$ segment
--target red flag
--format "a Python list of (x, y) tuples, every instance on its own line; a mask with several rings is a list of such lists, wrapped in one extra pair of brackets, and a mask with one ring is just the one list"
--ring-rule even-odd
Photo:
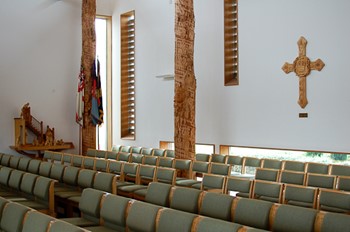
[(80, 73), (78, 79), (78, 89), (76, 99), (76, 122), (82, 126), (83, 126), (83, 120), (84, 102), (84, 95), (85, 81), (85, 77), (84, 70), (83, 66), (81, 66)]

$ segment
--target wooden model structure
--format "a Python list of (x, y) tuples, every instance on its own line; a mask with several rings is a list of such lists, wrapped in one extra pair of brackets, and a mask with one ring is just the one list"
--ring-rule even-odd
[[(37, 151), (39, 156), (41, 155), (41, 151), (48, 150), (59, 150), (70, 149), (74, 148), (73, 143), (69, 142), (63, 142), (63, 140), (55, 140), (55, 129), (47, 126), (45, 134), (43, 128), (43, 122), (38, 120), (32, 116), (30, 110), (29, 103), (26, 103), (22, 108), (20, 118), (14, 118), (15, 124), (15, 146), (11, 146), (11, 148), (22, 154), (29, 155), (26, 151)], [(27, 143), (27, 130), (31, 131), (35, 138), (33, 139), (32, 143)]]

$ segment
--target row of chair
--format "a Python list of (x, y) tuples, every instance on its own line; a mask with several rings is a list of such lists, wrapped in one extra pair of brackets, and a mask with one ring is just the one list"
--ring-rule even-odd
[[(82, 213), (80, 217), (63, 219), (65, 221), (83, 227), (88, 230), (93, 231), (142, 231), (146, 232), (161, 231), (199, 231), (203, 232), (216, 231), (248, 231), (255, 232), (262, 231), (295, 232), (301, 231), (306, 232), (339, 232), (350, 231), (350, 215), (332, 213), (288, 205), (284, 205), (252, 199), (239, 198), (221, 194), (206, 192), (200, 193), (201, 201), (198, 212), (194, 211), (188, 211), (189, 208), (188, 204), (192, 205), (196, 200), (190, 197), (195, 195), (189, 192), (194, 189), (178, 187), (172, 187), (168, 185), (173, 196), (170, 205), (159, 205), (158, 202), (143, 202), (116, 195), (108, 194), (92, 189), (85, 189), (79, 207)], [(152, 194), (156, 192), (160, 198), (166, 184), (158, 183), (150, 183), (150, 190), (153, 188)]]
[(32, 208), (23, 205), (16, 202), (11, 201), (4, 198), (0, 197), (0, 227), (1, 231), (12, 232), (63, 232), (61, 231), (69, 232), (89, 232), (84, 229), (63, 221), (42, 213)]

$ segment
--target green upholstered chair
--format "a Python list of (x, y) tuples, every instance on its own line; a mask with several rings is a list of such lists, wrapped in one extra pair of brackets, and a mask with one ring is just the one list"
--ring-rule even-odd
[(69, 166), (71, 165), (73, 156), (72, 154), (64, 153), (62, 159), (62, 164)]
[(257, 199), (274, 202), (277, 203), (281, 203), (282, 201), (282, 197), (283, 189), (284, 185), (281, 183), (259, 180), (254, 180), (253, 186), (252, 197), (252, 198)]
[(227, 155), (219, 154), (212, 154), (211, 157), (211, 162), (217, 163), (221, 163), (225, 164), (227, 161)]
[(210, 174), (205, 174), (201, 183), (200, 184), (198, 183), (191, 186), (193, 188), (194, 188), (207, 191), (213, 191), (221, 193), (224, 193), (224, 190), (226, 182), (226, 176)]
[(283, 162), (283, 170), (294, 171), (301, 172), (305, 172), (306, 170), (306, 166), (307, 166), (305, 162), (297, 161), (286, 160), (284, 161)]
[(157, 166), (158, 164), (158, 159), (159, 157), (154, 156), (144, 155), (143, 160), (143, 164), (150, 165), (152, 165)]
[(172, 168), (158, 167), (157, 168), (155, 176), (155, 181), (158, 182), (174, 185), (175, 185), (176, 177), (176, 173), (177, 175), (176, 169)]
[(97, 158), (106, 159), (106, 154), (108, 153), (104, 150), (96, 150), (95, 157)]
[[(180, 179), (176, 180), (176, 184), (177, 186), (190, 187), (194, 185), (195, 184), (201, 183), (201, 177), (205, 174), (209, 173), (210, 169), (210, 162), (198, 161), (194, 161), (192, 166), (192, 170), (191, 172), (192, 178), (190, 179)], [(196, 177), (198, 176), (199, 178)]]
[[(147, 190), (145, 196), (145, 201), (149, 203), (167, 207), (169, 206), (169, 196), (172, 185), (156, 182), (151, 182), (146, 190)], [(145, 191), (143, 190), (139, 190), (135, 192), (134, 193), (134, 198), (138, 193), (140, 191)]]
[(63, 180), (63, 174), (66, 167), (67, 166), (65, 166), (61, 164), (59, 164), (53, 163), (51, 169), (49, 178), (54, 179), (58, 181), (58, 182), (62, 182)]
[(4, 207), (0, 223), (0, 227), (2, 231), (11, 232), (21, 232), (23, 227), (23, 221), (26, 213), (31, 209), (27, 207), (20, 204), (13, 202), (7, 203)]
[(231, 207), (234, 197), (227, 195), (218, 193), (210, 192), (204, 192), (203, 195), (202, 200), (200, 204), (199, 210), (199, 214), (202, 215), (214, 218), (225, 220), (227, 221), (231, 221)]
[(312, 187), (303, 186), (301, 185), (285, 184), (284, 193), (283, 192), (282, 203), (285, 204), (295, 205), (298, 206), (312, 208), (316, 208), (316, 205), (318, 193), (318, 188)]
[(198, 212), (200, 198), (202, 191), (195, 189), (191, 188), (179, 187), (173, 187), (170, 194), (170, 208), (197, 214)]
[(349, 191), (350, 191), (350, 177), (346, 176), (338, 176), (337, 178), (337, 182), (336, 187), (338, 190)]
[(238, 232), (242, 227), (242, 225), (236, 223), (228, 222), (221, 220), (213, 218), (200, 216), (196, 218), (195, 219), (193, 223), (191, 232), (211, 232), (215, 231), (226, 232)]
[[(192, 160), (186, 159), (175, 159), (174, 167), (177, 171), (178, 172), (187, 172), (187, 179), (190, 178), (192, 178), (192, 166), (193, 164)], [(176, 180), (177, 181), (182, 179), (186, 179), (186, 177), (177, 177)]]
[(165, 154), (165, 150), (163, 149), (153, 149), (152, 155), (154, 156), (163, 157)]
[(3, 197), (9, 197), (16, 196), (20, 195), (20, 187), (22, 180), (23, 176), (25, 173), (25, 172), (18, 170), (12, 170), (9, 177), (8, 184), (8, 189), (1, 189), (0, 192), (0, 196)]
[(210, 162), (211, 158), (211, 155), (210, 154), (200, 153), (196, 153), (195, 158), (196, 161)]
[(93, 183), (93, 188), (99, 190), (114, 194), (116, 194), (117, 190), (116, 188), (117, 180), (117, 176), (111, 173), (97, 172), (97, 174), (95, 176)]
[(124, 153), (131, 153), (131, 148), (133, 147), (129, 146), (121, 146), (119, 152)]
[(309, 162), (307, 163), (306, 172), (308, 173), (325, 174), (329, 174), (329, 165), (327, 164), (319, 163)]
[(93, 226), (99, 225), (100, 221), (100, 210), (102, 197), (106, 194), (105, 192), (90, 188), (87, 188), (83, 190), (79, 204), (79, 209), (81, 213), (81, 217), (64, 218), (62, 220), (80, 227)]
[(306, 186), (310, 186), (315, 187), (332, 189), (335, 188), (336, 184), (336, 176), (325, 174), (321, 174), (307, 173), (306, 180)]
[(52, 169), (52, 163), (50, 162), (44, 162), (44, 161), (40, 163), (38, 174), (42, 176), (49, 177), (50, 177), (51, 167)]
[(132, 153), (126, 152), (119, 152), (117, 158), (118, 161), (130, 162), (131, 154)]
[(137, 201), (135, 201), (135, 202), (131, 204), (128, 215), (126, 220), (126, 224), (128, 229), (128, 231), (132, 232), (135, 231), (151, 232), (156, 231), (156, 220), (157, 214), (161, 207), (154, 204), (150, 204), (145, 202)]
[(80, 168), (72, 166), (68, 166), (64, 168), (64, 170), (62, 180), (62, 182), (58, 183), (56, 183), (55, 190), (55, 192), (64, 191), (70, 191), (73, 189), (74, 191), (77, 187), (78, 189), (77, 181), (80, 169)]
[(142, 150), (141, 154), (147, 156), (151, 156), (153, 152), (153, 148), (142, 148)]
[(131, 149), (131, 153), (136, 154), (141, 154), (142, 150), (142, 147), (132, 147)]
[(350, 231), (350, 216), (348, 215), (343, 214), (335, 213), (321, 211), (317, 213), (317, 217), (315, 223), (315, 232), (341, 232)]
[(5, 197), (12, 201), (16, 199), (20, 198), (20, 200), (25, 200), (27, 196), (28, 197), (32, 196), (33, 194), (34, 187), (39, 176), (35, 174), (29, 173), (24, 173), (22, 179), (20, 186), (20, 190), (21, 194), (18, 196)]
[(112, 147), (112, 151), (115, 152), (119, 152), (121, 147), (121, 145), (113, 145)]
[(9, 167), (15, 169), (19, 168), (18, 167), (19, 162), (20, 158), (19, 156), (11, 156), (9, 163)]
[(262, 166), (261, 166), (262, 168), (273, 169), (281, 170), (282, 169), (283, 161), (275, 159), (262, 159)]
[(84, 227), (88, 230), (95, 231), (109, 232), (118, 231), (125, 231), (126, 225), (126, 220), (127, 210), (131, 199), (111, 194), (107, 194), (102, 201), (102, 205), (100, 215), (102, 224), (98, 226), (88, 227)]
[(1, 166), (5, 166), (8, 167), (10, 162), (11, 156), (12, 155), (4, 154), (3, 153), (1, 160)]
[(242, 169), (242, 173), (241, 177), (248, 178), (252, 178), (252, 180), (255, 176), (255, 173), (257, 168), (261, 167), (262, 161), (261, 159), (254, 157), (244, 157), (244, 160)]
[(56, 220), (52, 222), (51, 221), (49, 228), (47, 232), (88, 232), (88, 231), (84, 229), (69, 223), (65, 222), (61, 220)]
[(56, 220), (55, 218), (39, 212), (37, 211), (32, 210), (28, 211), (24, 219), (23, 227), (22, 232), (34, 232), (32, 231), (39, 232), (45, 232), (47, 231), (49, 226), (52, 221)]
[(107, 151), (106, 156), (107, 159), (116, 160), (117, 160), (118, 152), (116, 151)]
[(123, 169), (125, 162), (114, 160), (108, 160), (108, 172), (120, 176), (123, 170)]
[(1, 219), (3, 211), (4, 208), (6, 204), (10, 203), (11, 201), (8, 200), (2, 197), (0, 197), (0, 219)]
[(28, 165), (27, 172), (29, 172), (34, 174), (38, 174), (39, 169), (41, 161), (40, 160), (32, 159), (31, 159)]
[(129, 182), (132, 184), (136, 182), (136, 178), (139, 173), (140, 164), (136, 163), (125, 163), (123, 166), (122, 172), (120, 177), (120, 181), (118, 181), (117, 185), (121, 186), (123, 183), (121, 182)]
[(89, 157), (96, 157), (96, 149), (94, 149), (88, 148), (87, 151), (86, 156)]
[(209, 173), (214, 174), (228, 176), (232, 173), (231, 172), (232, 166), (228, 164), (218, 163), (213, 163), (213, 161), (210, 165), (210, 169)]
[(43, 156), (42, 160), (44, 161), (51, 162), (52, 162), (52, 158), (53, 152), (49, 150), (45, 150)]
[(280, 174), (280, 180), (278, 180), (282, 183), (290, 184), (303, 185), (305, 184), (306, 177), (306, 173), (304, 172), (292, 171), (286, 170), (282, 170)]
[(52, 152), (52, 156), (51, 159), (52, 163), (55, 163), (62, 164), (63, 154), (60, 152)]
[(166, 208), (164, 208), (159, 210), (157, 218), (156, 227), (158, 232), (177, 232), (181, 231), (186, 232), (190, 232), (192, 227), (192, 224), (197, 215), (182, 211)]
[(350, 176), (350, 166), (346, 165), (337, 165), (333, 164), (331, 165), (330, 166), (330, 173), (331, 175), (342, 176)]
[(132, 153), (131, 156), (130, 160), (132, 164), (133, 163), (137, 163), (141, 164), (143, 163), (144, 155), (137, 153)]
[(238, 176), (228, 176), (226, 182), (225, 193), (230, 195), (233, 196), (237, 196), (241, 197), (250, 198), (252, 193), (253, 181), (249, 179), (245, 178), (241, 178)]
[(271, 181), (275, 182), (278, 181), (279, 177), (280, 171), (275, 169), (261, 168), (257, 168), (256, 171), (255, 175), (255, 179), (260, 180)]
[(95, 163), (94, 170), (98, 171), (107, 172), (108, 170), (108, 160), (104, 158), (95, 158)]
[(242, 174), (243, 169), (244, 157), (240, 156), (233, 156), (229, 155), (227, 158), (227, 164), (228, 164), (232, 166), (231, 171), (231, 176), (238, 176)]
[(158, 162), (158, 166), (160, 167), (164, 167), (173, 168), (175, 159), (174, 158), (166, 157), (159, 157)]
[(313, 232), (315, 227), (315, 223), (316, 216), (318, 211), (315, 209), (311, 209), (303, 207), (288, 205), (274, 205), (271, 213), (272, 217), (270, 219), (272, 224), (270, 229), (275, 232), (298, 232), (302, 231), (305, 232)]
[(28, 166), (31, 159), (24, 157), (23, 157), (19, 160), (18, 169), (22, 171), (27, 171)]
[(82, 168), (87, 169), (93, 170), (95, 166), (95, 157), (91, 157), (85, 156), (83, 159), (82, 164)]
[(274, 204), (270, 202), (266, 201), (258, 200), (255, 199), (241, 198), (238, 197), (234, 199), (232, 206), (232, 222), (240, 224), (247, 226), (252, 227), (259, 229), (269, 230), (270, 226), (269, 217), (270, 219), (270, 210)]
[(350, 214), (350, 193), (348, 192), (336, 190), (324, 189), (321, 188), (319, 191), (319, 198), (317, 207), (319, 210), (328, 211), (339, 213), (345, 213)]
[(5, 188), (5, 190), (7, 186), (8, 188), (8, 183), (11, 173), (14, 170), (11, 168), (5, 167), (1, 167), (0, 172), (0, 186), (1, 188)]
[(73, 155), (72, 157), (71, 166), (80, 168), (83, 167), (83, 156), (79, 155)]
[(175, 151), (173, 150), (166, 149), (165, 152), (165, 156), (171, 158), (175, 158)]

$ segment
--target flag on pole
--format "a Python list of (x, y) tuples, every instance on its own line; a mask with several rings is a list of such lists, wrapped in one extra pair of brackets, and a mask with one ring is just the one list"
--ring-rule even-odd
[(81, 66), (80, 73), (78, 79), (78, 90), (76, 96), (76, 122), (82, 126), (83, 126), (83, 120), (84, 102), (84, 97), (85, 79), (85, 75), (83, 66)]
[(104, 114), (103, 110), (102, 99), (102, 93), (100, 75), (100, 64), (98, 59), (95, 60), (97, 61), (93, 63), (92, 72), (92, 90), (91, 88), (92, 99), (91, 118), (92, 122), (95, 126), (97, 125), (101, 125), (103, 122), (103, 114)]

